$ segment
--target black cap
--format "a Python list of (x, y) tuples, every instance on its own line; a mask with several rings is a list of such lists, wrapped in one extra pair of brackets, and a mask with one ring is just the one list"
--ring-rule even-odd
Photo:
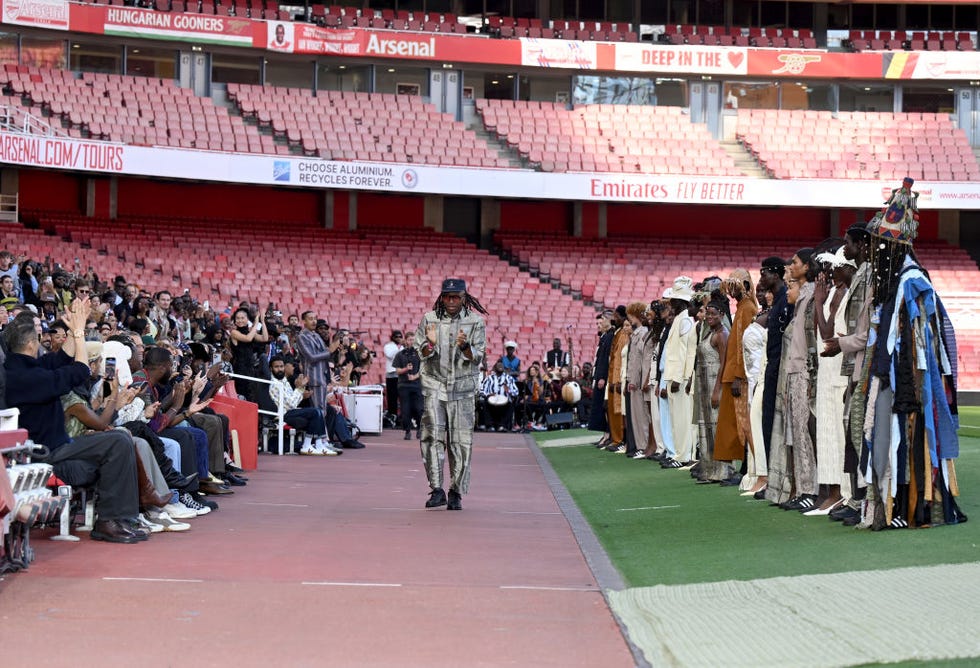
[(625, 319), (627, 317), (627, 313), (626, 306), (624, 305), (618, 305), (615, 310), (617, 314), (621, 317)]
[(779, 257), (771, 256), (763, 260), (761, 264), (761, 271), (773, 273), (781, 277), (784, 275), (785, 269), (785, 265), (790, 263)]
[(327, 327), (328, 328), (330, 327), (329, 323), (326, 320), (322, 319), (318, 319), (316, 322), (315, 328)]
[(442, 293), (459, 292), (466, 292), (466, 285), (464, 280), (460, 278), (448, 278), (443, 281), (441, 291)]

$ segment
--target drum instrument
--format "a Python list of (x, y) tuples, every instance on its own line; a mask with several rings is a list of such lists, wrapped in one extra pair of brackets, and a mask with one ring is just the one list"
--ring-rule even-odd
[(581, 400), (582, 396), (580, 385), (575, 381), (568, 381), (562, 388), (562, 399), (566, 404), (575, 405)]
[(496, 406), (498, 407), (505, 406), (509, 403), (509, 399), (506, 395), (500, 394), (495, 394), (487, 397), (487, 403), (492, 406)]

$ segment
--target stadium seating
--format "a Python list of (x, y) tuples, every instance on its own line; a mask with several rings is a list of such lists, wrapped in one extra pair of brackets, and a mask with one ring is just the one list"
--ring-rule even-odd
[(910, 175), (917, 179), (940, 181), (975, 181), (980, 179), (980, 169), (964, 131), (955, 128), (948, 114), (867, 112), (841, 112), (835, 115), (823, 111), (744, 109), (738, 112), (737, 138), (773, 178), (881, 179), (892, 180)]
[[(676, 275), (690, 275), (697, 281), (708, 275), (725, 275), (738, 266), (755, 270), (760, 258), (774, 254), (791, 255), (800, 242), (789, 240), (766, 240), (641, 238), (577, 239), (551, 234), (499, 232), (495, 240), (503, 260), (453, 236), (420, 229), (326, 230), (312, 225), (298, 226), (293, 236), (270, 238), (268, 222), (207, 220), (198, 222), (159, 218), (107, 221), (60, 214), (25, 213), (23, 218), (40, 224), (43, 229), (6, 225), (4, 246), (39, 258), (48, 256), (68, 267), (76, 256), (82, 269), (91, 265), (107, 276), (121, 274), (148, 290), (188, 288), (200, 301), (209, 300), (216, 309), (246, 299), (264, 304), (272, 301), (286, 314), (314, 309), (331, 323), (363, 331), (362, 340), (375, 349), (386, 340), (390, 327), (412, 327), (434, 300), (434, 276), (442, 276), (447, 266), (460, 267), (473, 292), (492, 312), (488, 320), (488, 347), (498, 356), (503, 338), (518, 340), (522, 358), (543, 354), (555, 336), (571, 336), (576, 351), (593, 351), (595, 307), (658, 298)], [(980, 281), (977, 266), (963, 250), (938, 242), (921, 242), (916, 247), (957, 327), (960, 388), (980, 389), (980, 316), (976, 311), (975, 290)], [(295, 263), (295, 257), (325, 257), (340, 246), (346, 253), (312, 281), (305, 263)], [(170, 261), (174, 253), (182, 257), (179, 265)]]
[(173, 80), (85, 72), (78, 78), (70, 71), (6, 65), (0, 75), (0, 82), (14, 94), (19, 95), (33, 108), (63, 122), (71, 136), (104, 139), (133, 144), (261, 153), (289, 153), (285, 144), (276, 144), (272, 135), (261, 135), (257, 126), (245, 124), (242, 118), (229, 115), (227, 108), (213, 103), (211, 99), (195, 97), (190, 89), (179, 87)]
[(508, 167), (509, 163), (463, 125), (416, 96), (387, 94), (322, 91), (314, 98), (310, 90), (266, 86), (228, 84), (228, 94), (243, 117), (257, 119), (259, 127), (270, 127), (276, 135), (285, 135), (291, 145), (300, 146), (305, 154), (340, 160), (388, 161), (478, 167)]
[[(505, 232), (496, 234), (495, 241), (502, 252), (533, 273), (538, 273), (586, 300), (609, 307), (638, 300), (647, 301), (660, 297), (676, 276), (687, 275), (698, 281), (709, 275), (727, 276), (736, 267), (748, 268), (757, 279), (760, 259), (771, 255), (792, 256), (800, 241), (773, 239), (720, 239), (628, 237), (601, 239), (578, 239), (541, 234)], [(980, 388), (980, 366), (976, 362), (980, 351), (980, 318), (976, 313), (975, 289), (980, 283), (980, 271), (966, 251), (940, 242), (924, 242), (916, 244), (916, 254), (929, 272), (957, 327), (960, 388)]]
[(872, 30), (851, 30), (844, 44), (855, 51), (876, 50), (895, 50), (972, 51), (976, 49), (976, 33), (966, 32), (940, 31)]
[[(495, 357), (502, 353), (502, 340), (513, 338), (520, 343), (522, 358), (529, 354), (543, 355), (555, 336), (571, 336), (575, 350), (593, 350), (595, 309), (455, 236), (421, 229), (386, 229), (350, 232), (291, 224), (292, 235), (271, 236), (269, 222), (207, 220), (191, 221), (157, 218), (108, 221), (69, 215), (24, 212), (22, 217), (43, 229), (6, 225), (4, 246), (38, 258), (50, 257), (68, 267), (76, 256), (82, 268), (93, 266), (104, 276), (123, 275), (147, 290), (189, 291), (200, 301), (209, 300), (216, 310), (245, 299), (265, 305), (273, 301), (286, 315), (312, 309), (332, 324), (363, 331), (362, 339), (374, 350), (387, 340), (391, 328), (414, 328), (425, 310), (430, 309), (438, 293), (438, 281), (450, 268), (467, 280), (471, 292), (491, 311), (488, 321), (488, 346)], [(310, 265), (295, 258), (337, 257), (324, 271), (311, 275)]]
[(770, 28), (752, 28), (680, 24), (668, 24), (658, 38), (659, 42), (671, 44), (688, 44), (693, 45), (792, 48), (817, 48), (816, 42), (811, 29)]
[(416, 96), (323, 91), (315, 98), (309, 90), (229, 84), (228, 93), (236, 113), (208, 98), (196, 97), (190, 89), (178, 87), (174, 81), (145, 77), (84, 73), (77, 79), (72, 72), (7, 65), (0, 74), (0, 83), (40, 111), (62, 120), (71, 136), (111, 140), (134, 144), (252, 153), (313, 155), (338, 160), (382, 161), (477, 167), (509, 167), (508, 163), (473, 133)]
[(695, 124), (676, 107), (609, 105), (590, 105), (568, 110), (563, 105), (552, 103), (477, 99), (476, 109), (487, 131), (506, 143), (531, 167), (548, 172), (613, 172), (659, 174), (741, 175), (731, 158), (703, 125)]

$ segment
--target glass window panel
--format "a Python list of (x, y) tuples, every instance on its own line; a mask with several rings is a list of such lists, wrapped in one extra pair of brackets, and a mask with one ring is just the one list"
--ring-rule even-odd
[(563, 7), (563, 12), (562, 17), (566, 19), (574, 19), (578, 18), (578, 0), (564, 0), (562, 7)]
[(670, 4), (670, 23), (675, 24), (695, 23), (695, 9), (689, 1), (685, 0), (667, 0)]
[(334, 65), (320, 60), (317, 67), (317, 90), (327, 90), (361, 92), (369, 92), (370, 80), (370, 66)]
[(807, 109), (821, 111), (837, 111), (837, 87), (832, 84), (822, 84), (811, 81), (805, 83), (805, 90), (807, 94), (808, 104)]
[(785, 25), (786, 19), (786, 4), (783, 2), (761, 2), (761, 25), (767, 27), (781, 27)]
[(136, 47), (127, 47), (126, 74), (131, 75), (173, 79), (177, 79), (177, 52), (172, 49), (151, 48), (142, 46)]
[(412, 94), (411, 91), (417, 89), (420, 96), (427, 97), (429, 93), (429, 71), (425, 68), (402, 67), (395, 63), (388, 65), (378, 65), (375, 74), (375, 92), (384, 93), (397, 93)]
[(921, 30), (929, 30), (928, 6), (924, 5), (908, 5), (905, 7), (906, 15), (906, 25), (908, 29)]
[(667, 23), (667, 2), (640, 2), (640, 19), (641, 23), (656, 24), (663, 24)]
[(481, 14), (485, 7), (487, 15), (510, 16), (511, 7), (510, 6), (510, 0), (481, 0), (469, 0), (464, 4), (471, 14)]
[(874, 27), (874, 6), (870, 4), (859, 4), (857, 5), (851, 5), (851, 19), (849, 27), (855, 29), (869, 29)]
[(848, 82), (839, 84), (840, 92), (839, 111), (875, 111), (890, 112), (894, 110), (894, 88), (890, 85), (881, 85), (870, 83), (852, 83)]
[(14, 33), (6, 33), (0, 32), (0, 65), (7, 64), (18, 64), (18, 35)]
[[(537, 15), (537, 4), (536, 0), (513, 0), (512, 7), (513, 15), (518, 18), (535, 18)], [(490, 3), (488, 0), (488, 9)]]
[(254, 56), (238, 57), (222, 54), (212, 54), (212, 80), (216, 83), (238, 83), (257, 84), (261, 83), (260, 58)]
[(879, 30), (893, 30), (898, 24), (898, 6), (894, 4), (878, 4), (875, 8), (875, 24)]
[(653, 79), (638, 77), (577, 76), (575, 80), (575, 86), (572, 99), (574, 104), (611, 104), (648, 105), (653, 103), (655, 99), (655, 85)]
[(54, 69), (66, 69), (66, 42), (62, 39), (47, 39), (35, 37), (24, 36), (21, 41), (21, 56), (20, 61), (22, 65)]
[(419, 13), (423, 12), (424, 4), (424, 0), (399, 0), (398, 5), (398, 9), (415, 13)]
[(698, 23), (704, 25), (724, 25), (725, 20), (724, 13), (725, 7), (723, 2), (719, 0), (701, 0), (698, 5)]
[(664, 78), (654, 79), (654, 99), (651, 101), (658, 106), (667, 106), (688, 107), (688, 82), (682, 79)]
[(813, 15), (813, 3), (805, 2), (788, 2), (789, 18), (789, 27), (794, 28), (811, 28), (814, 22)]
[(980, 25), (980, 4), (975, 5), (959, 5), (954, 8), (955, 14), (955, 29), (958, 31), (969, 31), (976, 30), (978, 25)]
[(579, 18), (590, 21), (599, 21), (603, 20), (605, 5), (605, 0), (578, 0), (579, 8)]
[(955, 94), (953, 87), (914, 87), (904, 86), (902, 100), (902, 111), (909, 112), (953, 113), (955, 104)]
[(70, 69), (77, 71), (112, 73), (121, 73), (122, 59), (122, 52), (119, 46), (114, 45), (96, 44), (73, 41), (70, 45), (69, 58)]
[(952, 30), (954, 23), (953, 16), (955, 8), (951, 5), (937, 5), (930, 6), (930, 22), (932, 30)]
[(313, 88), (313, 63), (293, 60), (267, 59), (265, 66), (265, 84), (279, 86), (309, 89)]
[[(491, 99), (514, 99), (514, 91), (516, 79), (515, 74), (499, 73), (482, 73), (474, 76), (481, 76), (483, 80), (484, 97)], [(526, 89), (529, 87), (522, 84), (522, 88)], [(527, 95), (523, 91), (521, 95)], [(525, 96), (521, 99), (528, 99)]]
[(439, 14), (452, 12), (452, 4), (451, 0), (425, 0), (425, 11), (430, 14), (439, 13)]
[(526, 97), (522, 95), (522, 99), (551, 102), (562, 102), (567, 103), (570, 96), (571, 76), (529, 76), (522, 78), (522, 89), (526, 89)]
[(737, 109), (779, 109), (779, 84), (772, 82), (726, 82), (723, 87), (723, 96), (726, 108)]

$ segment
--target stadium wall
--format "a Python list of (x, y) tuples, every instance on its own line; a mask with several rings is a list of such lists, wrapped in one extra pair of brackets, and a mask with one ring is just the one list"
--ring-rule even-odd
[[(19, 173), (20, 208), (26, 210), (110, 216), (131, 217), (159, 216), (168, 218), (261, 220), (333, 226), (337, 229), (349, 229), (352, 223), (362, 229), (396, 226), (421, 229), (426, 223), (426, 196), (383, 194), (360, 191), (331, 190), (327, 191), (216, 183), (193, 183), (118, 176), (114, 189), (109, 178), (58, 171), (20, 168)], [(869, 220), (875, 211), (804, 207), (749, 207), (666, 204), (625, 204), (501, 199), (499, 203), (499, 230), (506, 232), (534, 232), (552, 234), (575, 234), (587, 238), (606, 236), (737, 237), (776, 234), (781, 238), (822, 239), (836, 230), (839, 234), (858, 219)], [(938, 240), (940, 212), (935, 210), (920, 211), (920, 240)]]

